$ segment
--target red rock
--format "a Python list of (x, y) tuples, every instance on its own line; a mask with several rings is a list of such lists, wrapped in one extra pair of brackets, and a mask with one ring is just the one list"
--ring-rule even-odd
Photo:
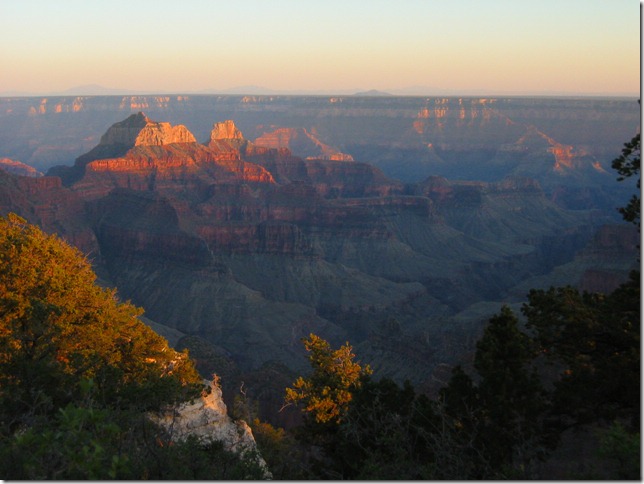
[(234, 121), (230, 120), (227, 120), (223, 122), (215, 123), (211, 132), (210, 140), (243, 140), (244, 138), (241, 132), (235, 125)]
[(96, 237), (92, 231), (84, 222), (85, 207), (83, 201), (71, 190), (62, 186), (60, 178), (47, 176), (39, 177), (31, 177), (15, 176), (0, 170), (0, 214), (5, 215), (10, 212), (14, 212), (24, 218), (29, 222), (40, 226), (45, 232), (57, 234), (86, 254), (90, 254), (94, 257), (98, 257), (100, 253)]
[(17, 175), (35, 177), (41, 177), (44, 175), (38, 171), (34, 168), (26, 164), (19, 161), (12, 160), (8, 158), (0, 158), (0, 169), (13, 174)]

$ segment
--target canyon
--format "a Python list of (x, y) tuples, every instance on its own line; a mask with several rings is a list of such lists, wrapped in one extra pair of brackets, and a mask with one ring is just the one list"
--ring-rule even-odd
[(102, 283), (117, 288), (119, 296), (145, 308), (145, 321), (178, 348), (188, 347), (204, 375), (219, 374), (228, 404), (242, 381), (263, 414), (282, 424), (295, 417), (287, 412), (277, 415), (285, 387), (309, 368), (301, 339), (313, 332), (337, 346), (349, 340), (360, 360), (371, 365), (377, 376), (410, 381), (424, 392), (436, 392), (455, 364), (468, 362), (487, 319), (505, 305), (519, 309), (529, 289), (570, 284), (590, 291), (609, 291), (625, 280), (629, 270), (637, 266), (639, 235), (616, 211), (635, 192), (632, 180), (618, 183), (609, 163), (639, 128), (639, 107), (633, 99), (531, 99), (214, 96), (99, 96), (60, 98), (0, 98), (0, 156), (9, 160), (0, 166), (0, 214), (14, 212), (69, 241), (89, 256)]

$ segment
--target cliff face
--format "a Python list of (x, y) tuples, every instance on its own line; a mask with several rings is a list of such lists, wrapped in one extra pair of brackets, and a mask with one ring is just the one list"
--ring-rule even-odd
[(101, 138), (98, 146), (121, 146), (129, 149), (135, 146), (159, 146), (177, 143), (193, 143), (197, 141), (184, 125), (174, 126), (167, 122), (156, 122), (149, 119), (143, 112), (139, 112), (130, 116), (126, 119), (111, 126)]
[(218, 441), (223, 443), (225, 449), (240, 454), (247, 454), (256, 460), (264, 471), (266, 480), (272, 477), (263, 459), (257, 452), (257, 446), (251, 430), (244, 420), (233, 421), (227, 414), (227, 408), (223, 400), (220, 387), (213, 381), (209, 382), (208, 391), (203, 393), (199, 399), (192, 403), (188, 402), (150, 416), (154, 421), (162, 426), (168, 431), (171, 441), (181, 441), (193, 436), (203, 443)]
[[(564, 173), (578, 173), (585, 151), (548, 136), (539, 129), (527, 130), (479, 102), (476, 110), (454, 111), (449, 102), (418, 118), (414, 100), (404, 109), (385, 99), (371, 102), (339, 99), (326, 104), (319, 117), (338, 121), (334, 108), (347, 102), (356, 121), (376, 108), (379, 123), (391, 117), (390, 129), (379, 136), (407, 140), (443, 132), (444, 141), (431, 149), (432, 166), (478, 167), (475, 158), (492, 160), (484, 168), (500, 173), (512, 162), (514, 176), (492, 181), (428, 177), (417, 183), (404, 183), (387, 177), (383, 171), (367, 163), (300, 158), (285, 147), (259, 146), (245, 138), (235, 122), (208, 122), (204, 135), (192, 136), (183, 128), (152, 121), (141, 113), (115, 123), (93, 147), (72, 166), (55, 170), (63, 179), (50, 176), (38, 178), (16, 177), (0, 171), (0, 210), (12, 210), (67, 237), (76, 237), (77, 244), (88, 250), (106, 278), (118, 288), (120, 296), (144, 307), (148, 316), (173, 331), (196, 337), (239, 366), (239, 371), (257, 375), (268, 363), (300, 373), (309, 367), (300, 340), (312, 331), (336, 345), (349, 341), (360, 351), (361, 360), (375, 364), (378, 375), (430, 386), (443, 367), (458, 363), (460, 355), (473, 350), (480, 326), (505, 302), (521, 302), (529, 288), (554, 281), (561, 285), (592, 281), (593, 271), (605, 270), (600, 254), (612, 257), (606, 243), (584, 257), (580, 254), (601, 224), (615, 219), (613, 204), (602, 209), (569, 211), (554, 203), (552, 193), (526, 167), (555, 176), (557, 162)], [(452, 128), (475, 135), (477, 128), (504, 141), (504, 149), (486, 151), (485, 134), (457, 146)], [(284, 100), (239, 100), (255, 117), (258, 106), (268, 105), (270, 113), (282, 112)], [(424, 119), (421, 133), (399, 122)], [(629, 267), (615, 266), (610, 274), (624, 275)], [(300, 99), (292, 105), (301, 114), (306, 103)], [(582, 196), (567, 184), (568, 198)], [(392, 153), (378, 144), (373, 152)], [(330, 136), (319, 128), (319, 140)], [(587, 172), (604, 176), (592, 166)], [(598, 189), (586, 185), (590, 196)], [(502, 125), (505, 132), (490, 134)]]
[(77, 159), (76, 164), (82, 165), (94, 160), (118, 157), (137, 146), (161, 146), (179, 143), (197, 143), (194, 137), (183, 125), (173, 126), (166, 122), (153, 122), (143, 113), (139, 112), (118, 123), (113, 124), (101, 138), (99, 144), (90, 151)]
[(352, 156), (341, 152), (331, 147), (317, 139), (314, 134), (310, 133), (304, 128), (278, 128), (273, 131), (264, 133), (254, 141), (255, 145), (276, 149), (283, 148), (287, 148), (296, 155), (308, 159), (318, 159), (340, 161), (354, 161)]
[(640, 235), (633, 225), (606, 225), (599, 229), (589, 244), (577, 255), (577, 259), (588, 261), (594, 261), (592, 265), (584, 270), (580, 280), (580, 288), (589, 292), (610, 292), (617, 288), (623, 281), (624, 271), (630, 269), (636, 269), (635, 261), (639, 252)]
[(0, 169), (0, 213), (4, 215), (10, 212), (14, 212), (30, 222), (39, 226), (48, 233), (56, 233), (86, 254), (96, 256), (99, 252), (96, 236), (87, 223), (85, 216), (85, 208), (83, 200), (75, 193), (67, 188), (63, 187), (60, 179), (55, 177), (33, 177), (15, 176)]
[(241, 132), (236, 126), (233, 120), (226, 120), (226, 121), (214, 124), (211, 132), (210, 139), (211, 141), (222, 140), (236, 140), (243, 141), (244, 138)]
[(25, 162), (43, 171), (57, 164), (68, 164), (95, 145), (108, 127), (132, 114), (143, 111), (153, 118), (188, 126), (200, 141), (208, 138), (215, 115), (218, 121), (233, 119), (249, 139), (256, 139), (281, 127), (302, 128), (321, 142), (360, 161), (376, 164), (389, 176), (402, 177), (403, 181), (420, 181), (432, 174), (448, 174), (429, 171), (427, 163), (435, 168), (433, 156), (449, 164), (465, 157), (479, 162), (492, 159), (501, 146), (516, 143), (530, 125), (563, 145), (585, 151), (605, 168), (624, 143), (635, 134), (640, 124), (639, 106), (636, 99), (582, 99), (446, 97), (389, 97), (385, 98), (277, 96), (100, 96), (33, 98), (0, 98), (0, 144), (4, 151), (0, 155)]
[(22, 176), (39, 177), (44, 175), (36, 170), (30, 166), (18, 161), (12, 160), (8, 158), (0, 158), (0, 169), (13, 174)]
[(66, 185), (70, 185), (86, 200), (95, 199), (105, 196), (115, 188), (127, 188), (165, 193), (190, 193), (191, 198), (196, 199), (203, 197), (209, 186), (220, 183), (241, 182), (265, 184), (275, 183), (272, 175), (260, 166), (241, 160), (238, 148), (228, 143), (213, 141), (206, 145), (197, 143), (194, 136), (183, 126), (172, 126), (168, 123), (152, 121), (141, 112), (111, 126), (97, 146), (77, 159), (73, 167), (54, 167), (49, 173), (61, 177)]

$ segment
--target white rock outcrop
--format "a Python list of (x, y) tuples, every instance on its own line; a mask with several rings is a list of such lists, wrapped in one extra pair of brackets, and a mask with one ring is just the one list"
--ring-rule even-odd
[(221, 389), (214, 378), (211, 382), (205, 382), (209, 387), (209, 391), (204, 391), (200, 398), (194, 400), (152, 415), (151, 418), (166, 429), (173, 440), (181, 441), (192, 435), (204, 443), (215, 441), (219, 441), (223, 443), (225, 449), (240, 454), (248, 453), (256, 458), (258, 463), (264, 470), (266, 479), (272, 477), (263, 458), (258, 453), (256, 443), (251, 430), (244, 420), (233, 420), (227, 413), (227, 407), (223, 401)]

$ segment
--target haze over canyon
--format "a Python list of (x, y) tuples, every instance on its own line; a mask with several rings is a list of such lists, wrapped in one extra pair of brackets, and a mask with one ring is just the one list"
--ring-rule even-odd
[(308, 366), (300, 339), (313, 331), (336, 345), (349, 340), (360, 360), (371, 365), (378, 375), (410, 381), (428, 393), (437, 390), (454, 364), (468, 362), (484, 323), (504, 304), (519, 308), (529, 289), (569, 284), (592, 291), (611, 291), (635, 268), (639, 243), (636, 229), (622, 222), (616, 207), (624, 205), (635, 189), (633, 181), (619, 183), (610, 163), (639, 129), (639, 105), (635, 99), (602, 98), (497, 98), (342, 96), (156, 96), (4, 97), (0, 103), (0, 214), (14, 212), (69, 241), (88, 255), (104, 284), (117, 287), (119, 296), (145, 308), (146, 322), (178, 348), (189, 347), (203, 373), (221, 373), (226, 392), (243, 380), (267, 415), (279, 408), (285, 386)]

